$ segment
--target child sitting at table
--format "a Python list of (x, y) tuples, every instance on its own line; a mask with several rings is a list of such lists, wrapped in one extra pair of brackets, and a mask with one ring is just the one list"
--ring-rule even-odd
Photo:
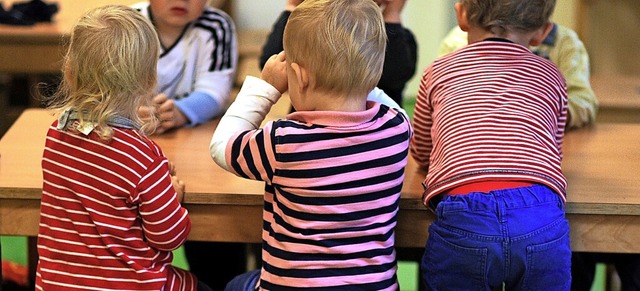
[(37, 268), (36, 287), (40, 290), (211, 290), (206, 286), (199, 285), (197, 279), (189, 272), (172, 266), (172, 252), (184, 243), (191, 228), (191, 222), (187, 210), (180, 205), (184, 191), (184, 183), (177, 178), (174, 170), (162, 151), (145, 133), (152, 131), (154, 124), (143, 124), (137, 112), (138, 106), (152, 102), (150, 93), (156, 85), (156, 66), (160, 43), (150, 22), (132, 8), (125, 6), (104, 6), (86, 12), (73, 27), (63, 67), (63, 79), (58, 92), (48, 100), (49, 107), (60, 114), (48, 130), (42, 159), (43, 183), (38, 241), (39, 262)]
[(569, 290), (571, 283), (571, 253), (569, 241), (569, 227), (564, 211), (566, 180), (561, 169), (562, 145), (567, 115), (567, 97), (565, 81), (554, 63), (532, 53), (527, 47), (539, 45), (553, 27), (549, 20), (555, 5), (555, 0), (460, 0), (454, 5), (459, 25), (468, 35), (469, 45), (434, 61), (423, 75), (414, 113), (415, 134), (411, 146), (411, 154), (419, 165), (427, 169), (423, 200), (437, 215), (430, 228), (421, 267), (423, 280), (429, 290)]
[[(222, 118), (212, 138), (210, 152), (216, 163), (227, 170), (245, 178), (265, 181), (262, 268), (236, 277), (227, 286), (227, 290), (252, 290), (258, 286), (262, 289), (331, 288), (358, 288), (364, 290), (398, 290), (394, 244), (394, 231), (412, 127), (406, 115), (393, 100), (377, 89), (368, 97), (378, 81), (382, 71), (386, 39), (383, 19), (379, 8), (373, 1), (351, 0), (306, 0), (293, 11), (286, 26), (284, 36), (284, 51), (270, 58), (262, 73), (262, 79), (247, 77), (236, 100)], [(272, 121), (259, 128), (267, 113), (283, 92), (288, 91), (296, 111), (283, 120)]]
[[(141, 112), (145, 115), (155, 114), (161, 122), (154, 134), (161, 134), (172, 129), (195, 126), (208, 121), (222, 114), (226, 109), (231, 99), (231, 91), (235, 79), (238, 59), (237, 36), (234, 22), (224, 11), (207, 5), (208, 0), (177, 1), (151, 0), (133, 5), (142, 15), (152, 21), (161, 42), (161, 52), (157, 67), (158, 77), (158, 90), (154, 98), (154, 106), (141, 108)], [(184, 245), (184, 253), (191, 271), (201, 280), (214, 289), (222, 289), (229, 280), (246, 271), (246, 252), (243, 244), (220, 242), (186, 241)], [(210, 264), (215, 260), (226, 261), (226, 264)]]
[(155, 114), (160, 121), (160, 125), (154, 133), (159, 134), (171, 129), (186, 126), (193, 126), (208, 121), (222, 113), (228, 105), (236, 71), (238, 55), (235, 25), (230, 17), (219, 9), (207, 6), (207, 0), (178, 1), (150, 0), (151, 1), (138, 3), (132, 6), (153, 23), (161, 43), (160, 56), (157, 67), (158, 77), (158, 88), (154, 97), (154, 106), (141, 108), (143, 115)]

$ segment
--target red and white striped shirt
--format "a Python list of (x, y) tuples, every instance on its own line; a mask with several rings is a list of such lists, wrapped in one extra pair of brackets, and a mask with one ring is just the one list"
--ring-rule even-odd
[(114, 136), (110, 142), (102, 142), (94, 132), (86, 136), (58, 130), (56, 121), (48, 131), (42, 160), (43, 176), (43, 188), (38, 243), (39, 261), (37, 271), (36, 285), (38, 290), (196, 290), (197, 279), (186, 271), (172, 267), (172, 251), (184, 243), (192, 225), (187, 212), (177, 201), (169, 172), (169, 162), (156, 144), (136, 130), (120, 128), (114, 128)]
[(486, 40), (468, 46), (435, 61), (424, 73), (417, 98), (413, 122), (415, 133), (412, 141), (411, 154), (421, 166), (428, 168), (423, 199), (425, 204), (433, 197), (455, 187), (474, 182), (495, 180), (504, 181), (524, 181), (542, 184), (548, 186), (564, 198), (566, 182), (561, 170), (562, 145), (567, 115), (567, 98), (565, 81), (556, 67), (550, 62), (530, 52), (526, 47), (500, 40)]

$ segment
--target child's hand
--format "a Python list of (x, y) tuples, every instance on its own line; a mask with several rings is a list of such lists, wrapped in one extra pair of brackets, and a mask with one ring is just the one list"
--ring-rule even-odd
[(159, 134), (164, 132), (172, 128), (181, 127), (186, 124), (188, 120), (180, 110), (175, 106), (175, 102), (173, 99), (169, 99), (165, 94), (162, 93), (155, 96), (153, 100), (156, 106), (156, 111), (155, 113), (159, 121), (159, 125), (155, 132), (155, 133)]
[(287, 67), (285, 54), (284, 51), (276, 55), (271, 56), (266, 63), (262, 71), (261, 78), (276, 88), (280, 93), (284, 93), (288, 90)]
[(183, 181), (179, 179), (176, 175), (175, 165), (174, 164), (170, 162), (169, 165), (169, 171), (172, 181), (173, 186), (176, 192), (178, 201), (182, 203), (184, 196), (185, 189), (185, 185)]
[(185, 183), (181, 180), (175, 175), (172, 175), (171, 177), (173, 186), (176, 192), (177, 200), (181, 203), (183, 202), (185, 190)]

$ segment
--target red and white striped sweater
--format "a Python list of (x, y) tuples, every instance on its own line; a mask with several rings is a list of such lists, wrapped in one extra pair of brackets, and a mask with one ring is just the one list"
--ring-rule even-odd
[(556, 67), (550, 62), (533, 54), (525, 47), (505, 41), (495, 40), (486, 40), (468, 46), (436, 60), (424, 73), (417, 98), (413, 122), (415, 133), (412, 140), (411, 153), (420, 165), (429, 169), (425, 181), (424, 203), (447, 190), (467, 183), (491, 180), (514, 180), (538, 183), (548, 186), (564, 198), (566, 182), (561, 170), (562, 145), (567, 115), (567, 98), (565, 81)]
[(187, 211), (179, 205), (169, 172), (169, 163), (159, 147), (151, 140), (132, 129), (114, 128), (114, 138), (109, 142), (103, 142), (93, 133), (87, 136), (57, 130), (55, 121), (48, 131), (42, 163), (43, 173), (43, 189), (38, 244), (39, 259), (36, 282), (37, 290), (195, 290), (197, 285), (196, 278), (188, 272), (171, 266), (172, 251), (184, 243), (190, 230), (191, 224)]

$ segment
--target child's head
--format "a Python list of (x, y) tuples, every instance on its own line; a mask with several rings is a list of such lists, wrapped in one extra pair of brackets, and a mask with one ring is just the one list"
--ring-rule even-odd
[(159, 41), (154, 29), (148, 20), (135, 10), (127, 6), (109, 5), (88, 11), (78, 20), (73, 28), (63, 67), (63, 79), (59, 90), (52, 101), (51, 107), (63, 110), (72, 109), (80, 113), (80, 122), (89, 121), (97, 124), (96, 131), (104, 138), (110, 138), (112, 130), (107, 124), (110, 117), (121, 116), (142, 123), (137, 114), (138, 106), (149, 104), (156, 85), (156, 68), (159, 51)]
[(513, 32), (528, 33), (539, 29), (547, 24), (554, 10), (556, 0), (460, 0), (458, 5), (462, 5), (466, 11), (466, 18), (469, 24), (486, 30), (498, 35), (502, 35), (508, 32)]
[(384, 23), (379, 6), (373, 0), (346, 0), (342, 1), (326, 0), (306, 0), (292, 12), (285, 29), (283, 44), (288, 65), (295, 63), (306, 69), (310, 73), (311, 85), (316, 90), (330, 93), (355, 94), (366, 94), (375, 87), (381, 76), (386, 44), (386, 36)]

